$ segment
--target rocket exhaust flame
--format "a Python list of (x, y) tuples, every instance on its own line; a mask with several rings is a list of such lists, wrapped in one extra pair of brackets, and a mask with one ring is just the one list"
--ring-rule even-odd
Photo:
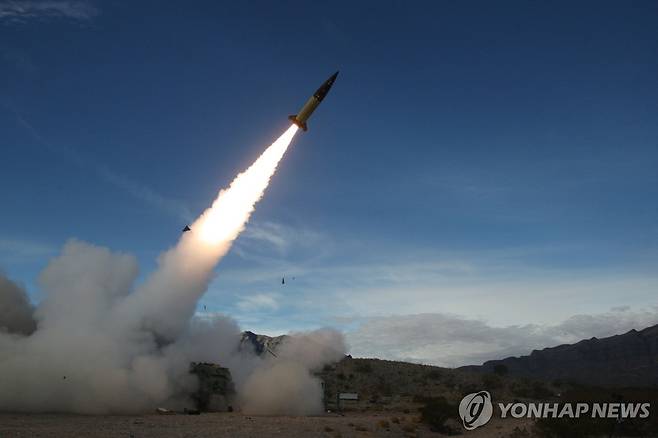
[(199, 230), (199, 234), (192, 234), (191, 238), (197, 237), (204, 243), (213, 246), (228, 242), (232, 242), (243, 229), (255, 207), (255, 203), (261, 198), (277, 166), (287, 149), (298, 129), (297, 125), (293, 125), (277, 140), (244, 172), (238, 175), (233, 181), (228, 189), (222, 190), (212, 206), (202, 214), (192, 226), (192, 230)]
[[(227, 252), (248, 221), (257, 201), (262, 197), (279, 163), (299, 128), (293, 124), (245, 171), (235, 178), (228, 189), (221, 190), (214, 203), (191, 226), (191, 231), (182, 235), (177, 245), (161, 256), (159, 266), (146, 283), (126, 300), (120, 310), (131, 317), (133, 323), (153, 332), (160, 341), (168, 341), (176, 338), (194, 313), (197, 301), (206, 290), (214, 267)], [(131, 309), (140, 309), (138, 314)]]

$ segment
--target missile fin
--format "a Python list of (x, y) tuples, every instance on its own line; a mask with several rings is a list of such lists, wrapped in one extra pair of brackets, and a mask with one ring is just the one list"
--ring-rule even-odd
[(298, 126), (305, 132), (307, 131), (307, 124), (304, 122), (299, 121), (296, 114), (294, 115), (292, 115), (288, 116), (288, 119)]

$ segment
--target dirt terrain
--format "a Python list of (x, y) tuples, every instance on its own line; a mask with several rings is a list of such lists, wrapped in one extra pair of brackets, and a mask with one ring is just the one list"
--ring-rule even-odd
[[(323, 416), (301, 417), (282, 417), (250, 416), (234, 413), (205, 413), (201, 415), (162, 415), (122, 416), (93, 416), (54, 414), (0, 414), (0, 437), (97, 437), (106, 438), (195, 437), (287, 437), (296, 438), (317, 437), (328, 438), (351, 437), (439, 437), (443, 435), (431, 432), (425, 425), (418, 423), (417, 415), (391, 412), (381, 413), (348, 413), (344, 416), (328, 414)], [(517, 420), (494, 420), (482, 428), (468, 433), (468, 438), (508, 437), (516, 426), (524, 427), (525, 422)]]

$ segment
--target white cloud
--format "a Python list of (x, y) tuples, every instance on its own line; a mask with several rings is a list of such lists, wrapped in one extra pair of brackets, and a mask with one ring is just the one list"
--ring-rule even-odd
[(273, 250), (280, 255), (284, 255), (293, 249), (316, 248), (326, 247), (328, 243), (327, 239), (320, 233), (305, 227), (293, 227), (269, 221), (257, 222), (249, 224), (241, 236), (238, 244), (240, 253), (244, 258), (248, 258), (254, 254), (261, 253), (265, 250)]
[(20, 260), (39, 258), (54, 255), (56, 251), (55, 247), (51, 245), (33, 241), (9, 238), (0, 238), (0, 258), (4, 259), (5, 258), (13, 260), (22, 259)]
[(13, 22), (23, 22), (29, 19), (58, 18), (63, 17), (82, 21), (86, 21), (95, 17), (100, 14), (100, 10), (87, 1), (73, 0), (6, 0), (0, 2), (0, 19), (9, 20)]
[(601, 313), (612, 307), (626, 305), (645, 306), (654, 304), (658, 281), (657, 273), (617, 269), (564, 267), (545, 267), (529, 262), (539, 253), (556, 249), (481, 251), (455, 253), (421, 253), (417, 250), (410, 250), (414, 257), (405, 256), (405, 251), (379, 251), (374, 247), (371, 255), (363, 256), (350, 247), (347, 258), (334, 256), (300, 257), (295, 253), (287, 259), (272, 257), (261, 263), (252, 258), (247, 267), (224, 267), (211, 288), (219, 295), (222, 290), (237, 290), (245, 294), (253, 294), (273, 285), (281, 276), (296, 277), (295, 283), (286, 286), (285, 307), (327, 318), (349, 316), (372, 317), (392, 314), (451, 313), (482, 319), (499, 326), (518, 324), (555, 324), (574, 314)]
[(457, 315), (441, 313), (405, 315), (365, 318), (357, 328), (347, 333), (351, 353), (356, 356), (382, 358), (426, 363), (449, 367), (481, 363), (487, 360), (529, 354), (532, 350), (574, 342), (593, 337), (605, 337), (658, 324), (658, 306), (639, 310), (632, 310), (627, 307), (618, 307), (599, 314), (575, 315), (555, 325), (542, 325), (532, 324), (495, 327), (482, 320), (467, 318)]
[(5, 103), (5, 108), (14, 114), (18, 123), (40, 144), (45, 148), (62, 159), (66, 160), (82, 169), (92, 170), (101, 180), (123, 191), (134, 198), (144, 202), (148, 205), (158, 209), (183, 222), (188, 223), (193, 219), (192, 213), (184, 202), (164, 196), (145, 185), (109, 169), (108, 167), (96, 163), (91, 160), (83, 158), (75, 149), (61, 145), (55, 145), (42, 136), (36, 128), (10, 105)]
[(261, 223), (257, 223), (249, 224), (243, 234), (244, 239), (264, 243), (269, 245), (281, 253), (285, 252), (289, 248), (290, 243), (286, 235), (286, 230), (284, 226), (270, 222), (263, 222)]
[(238, 301), (237, 306), (240, 310), (247, 312), (252, 311), (275, 311), (279, 309), (279, 305), (276, 294), (257, 294), (243, 297)]
[(123, 190), (133, 197), (142, 201), (187, 223), (191, 222), (193, 218), (191, 213), (187, 206), (181, 201), (163, 196), (148, 187), (143, 185), (124, 176), (116, 173), (103, 166), (98, 168), (98, 173), (103, 180)]

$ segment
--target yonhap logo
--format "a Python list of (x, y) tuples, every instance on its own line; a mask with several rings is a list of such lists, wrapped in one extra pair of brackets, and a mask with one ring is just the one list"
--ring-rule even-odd
[[(588, 418), (615, 419), (620, 422), (626, 419), (646, 419), (650, 417), (650, 410), (651, 404), (647, 402), (624, 403), (618, 402), (569, 402), (565, 403), (555, 402), (524, 402), (502, 403), (498, 402), (499, 418), (532, 418), (536, 419), (547, 418), (564, 418), (573, 419)], [(486, 391), (480, 391), (464, 396), (459, 405), (459, 413), (465, 429), (470, 431), (486, 424), (491, 420), (493, 413), (493, 405), (490, 393)]]
[(467, 430), (472, 430), (489, 422), (493, 413), (493, 408), (489, 392), (485, 391), (479, 391), (479, 392), (466, 395), (461, 401), (459, 405), (459, 413), (462, 420), (464, 428)]

